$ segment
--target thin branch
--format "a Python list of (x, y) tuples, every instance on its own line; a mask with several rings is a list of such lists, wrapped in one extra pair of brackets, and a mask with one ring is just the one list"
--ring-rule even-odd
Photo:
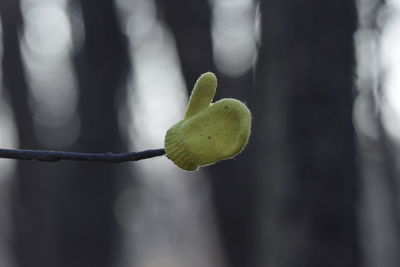
[(145, 150), (147, 151), (134, 152), (115, 154), (110, 152), (104, 153), (86, 153), (70, 152), (60, 151), (38, 150), (24, 150), (4, 149), (0, 149), (0, 158), (27, 160), (50, 162), (54, 162), (62, 160), (85, 161), (103, 162), (114, 163), (118, 163), (130, 161), (137, 161), (154, 157), (161, 156), (165, 154), (165, 150), (163, 149)]

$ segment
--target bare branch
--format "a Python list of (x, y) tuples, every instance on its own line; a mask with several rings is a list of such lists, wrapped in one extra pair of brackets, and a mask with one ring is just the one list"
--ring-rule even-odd
[(0, 149), (0, 158), (27, 160), (50, 162), (54, 162), (62, 160), (85, 161), (101, 162), (114, 163), (118, 163), (130, 161), (137, 161), (154, 157), (161, 156), (165, 154), (165, 149), (158, 149), (135, 152), (123, 153), (115, 154), (110, 152), (104, 153), (86, 153), (70, 152), (60, 151), (38, 150), (27, 150), (5, 149)]

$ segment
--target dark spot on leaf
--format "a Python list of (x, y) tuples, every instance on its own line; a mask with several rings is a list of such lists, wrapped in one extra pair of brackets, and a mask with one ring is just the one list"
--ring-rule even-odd
[(223, 107), (226, 109), (229, 107), (227, 106)]
[(208, 136), (208, 139), (211, 139), (211, 136)]

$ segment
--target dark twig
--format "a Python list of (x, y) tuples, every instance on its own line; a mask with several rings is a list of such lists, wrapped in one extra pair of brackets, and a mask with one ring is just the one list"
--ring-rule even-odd
[(114, 154), (110, 152), (104, 153), (87, 153), (69, 152), (59, 151), (37, 150), (24, 150), (4, 149), (0, 149), (0, 158), (27, 160), (50, 162), (54, 162), (62, 160), (87, 161), (103, 162), (114, 163), (118, 163), (130, 161), (136, 161), (140, 160), (165, 155), (165, 149), (159, 149), (149, 150), (137, 152), (132, 152), (126, 153)]

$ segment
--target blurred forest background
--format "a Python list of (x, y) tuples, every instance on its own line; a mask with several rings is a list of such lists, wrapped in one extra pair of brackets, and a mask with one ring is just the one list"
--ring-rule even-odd
[(0, 160), (0, 267), (7, 267), (265, 267), (396, 267), (400, 265), (400, 149), (400, 0), (300, 0), (294, 1), (266, 0), (0, 0), (1, 35), (0, 148), (49, 149), (88, 152), (127, 152), (162, 147), (165, 130), (182, 118), (188, 94), (199, 75), (207, 71), (215, 72), (220, 81), (216, 98), (235, 97), (247, 103), (253, 113), (252, 136), (246, 150), (238, 157), (192, 173), (180, 171), (165, 157), (118, 165), (74, 162), (47, 163)]

